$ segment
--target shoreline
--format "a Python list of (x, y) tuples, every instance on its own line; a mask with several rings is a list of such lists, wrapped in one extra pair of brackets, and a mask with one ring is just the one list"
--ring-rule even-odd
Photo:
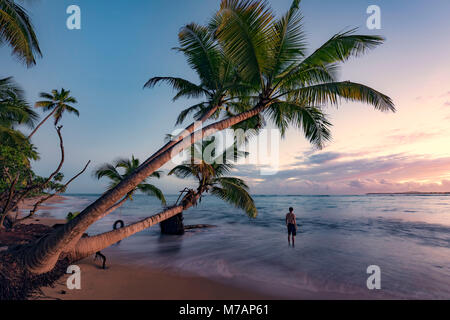
[[(362, 297), (353, 293), (319, 292), (304, 290), (295, 294), (281, 293), (276, 293), (267, 288), (260, 288), (257, 283), (248, 284), (238, 283), (229, 284), (225, 282), (183, 271), (162, 269), (147, 265), (143, 266), (133, 264), (109, 247), (101, 251), (107, 258), (106, 269), (102, 269), (100, 260), (94, 261), (94, 255), (77, 263), (81, 270), (81, 290), (69, 290), (66, 283), (70, 275), (64, 275), (54, 283), (52, 287), (41, 287), (41, 294), (36, 294), (29, 298), (33, 300), (280, 300), (284, 299), (291, 300), (309, 300), (314, 299), (341, 300), (379, 299), (383, 297), (371, 296)], [(39, 210), (45, 210), (45, 217), (40, 217), (38, 212), (34, 218), (27, 220), (26, 224), (44, 225), (48, 227), (67, 222), (65, 220), (52, 218), (52, 209), (61, 209), (61, 206), (71, 212), (72, 208), (68, 205), (64, 207), (64, 202), (75, 197), (58, 196)], [(27, 203), (20, 207), (20, 211), (26, 210), (35, 199), (28, 199)], [(59, 204), (58, 208), (52, 204)]]
[(35, 300), (273, 300), (278, 298), (247, 289), (243, 289), (220, 283), (210, 279), (190, 274), (180, 275), (169, 271), (157, 269), (149, 266), (140, 267), (127, 264), (108, 253), (107, 255), (108, 261), (106, 270), (102, 269), (99, 261), (94, 261), (93, 257), (82, 260), (77, 264), (81, 271), (81, 289), (68, 290), (66, 283), (70, 275), (65, 275), (56, 282), (53, 287), (47, 287), (41, 288), (43, 294), (31, 298)]
[[(232, 299), (243, 300), (272, 300), (277, 298), (249, 289), (244, 289), (218, 282), (210, 279), (187, 273), (183, 275), (165, 270), (160, 270), (150, 266), (141, 267), (132, 265), (105, 249), (108, 261), (106, 270), (102, 269), (99, 261), (94, 261), (94, 255), (77, 263), (81, 270), (81, 290), (69, 290), (66, 284), (69, 274), (63, 276), (54, 283), (53, 287), (41, 287), (42, 294), (36, 294), (29, 299), (34, 300), (228, 300)], [(70, 198), (58, 195), (41, 206), (35, 217), (29, 219), (23, 224), (38, 224), (50, 227), (67, 222), (64, 220), (51, 217), (51, 213), (54, 208), (51, 204), (62, 204)], [(19, 208), (21, 213), (32, 208), (32, 204), (38, 199), (32, 198), (24, 201)], [(44, 210), (50, 213), (50, 217), (40, 217), (39, 213)], [(68, 212), (72, 209), (67, 207)]]

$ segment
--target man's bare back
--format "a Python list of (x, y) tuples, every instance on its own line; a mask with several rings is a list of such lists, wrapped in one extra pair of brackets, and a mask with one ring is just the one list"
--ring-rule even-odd
[(293, 207), (289, 208), (289, 213), (286, 214), (286, 224), (288, 231), (288, 242), (290, 245), (291, 241), (291, 234), (292, 236), (292, 243), (294, 247), (295, 245), (295, 238), (297, 230), (297, 226), (296, 217), (294, 213), (293, 212)]

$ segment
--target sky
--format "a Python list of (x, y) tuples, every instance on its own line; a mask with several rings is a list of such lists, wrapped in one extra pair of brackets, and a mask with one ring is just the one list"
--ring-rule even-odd
[[(239, 165), (233, 174), (246, 179), (253, 194), (361, 194), (369, 192), (450, 191), (450, 18), (450, 2), (446, 0), (425, 1), (411, 0), (303, 0), (301, 6), (304, 16), (304, 24), (311, 52), (339, 31), (359, 26), (359, 33), (383, 35), (386, 43), (358, 59), (353, 59), (342, 66), (340, 79), (363, 83), (388, 95), (393, 99), (397, 109), (397, 113), (380, 113), (369, 106), (357, 103), (340, 103), (339, 108), (325, 107), (333, 124), (333, 138), (323, 150), (316, 150), (305, 140), (301, 132), (291, 129), (279, 144), (278, 173), (269, 176), (260, 174), (261, 163)], [(12, 76), (25, 89), (29, 103), (37, 102), (39, 92), (65, 87), (77, 98), (80, 117), (65, 115), (62, 122), (66, 157), (63, 171), (67, 178), (77, 173), (89, 159), (93, 162), (87, 172), (69, 187), (69, 193), (102, 193), (107, 182), (93, 179), (92, 170), (102, 163), (133, 155), (143, 160), (163, 145), (165, 135), (173, 131), (177, 114), (193, 102), (186, 100), (172, 101), (173, 91), (164, 85), (151, 89), (143, 89), (144, 83), (153, 76), (175, 76), (197, 81), (195, 74), (189, 68), (182, 55), (171, 49), (177, 45), (177, 35), (180, 27), (191, 22), (204, 23), (219, 6), (219, 0), (152, 1), (62, 0), (39, 0), (23, 4), (30, 13), (44, 55), (33, 68), (27, 68), (12, 57), (10, 47), (0, 46), (1, 77)], [(32, 165), (40, 175), (48, 175), (56, 166), (59, 158), (57, 137), (50, 121), (33, 137), (33, 143), (38, 146), (42, 159)], [(165, 177), (153, 183), (167, 193), (175, 193), (190, 183), (171, 177)], [(367, 7), (374, 4), (381, 8), (381, 30), (370, 30), (366, 27)], [(81, 30), (67, 30), (67, 7), (73, 4), (81, 7)], [(291, 0), (271, 0), (270, 5), (278, 15), (289, 9)]]

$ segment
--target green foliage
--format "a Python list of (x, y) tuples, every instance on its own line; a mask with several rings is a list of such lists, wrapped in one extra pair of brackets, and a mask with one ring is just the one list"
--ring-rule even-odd
[[(102, 179), (100, 178), (107, 177), (110, 181), (107, 189), (110, 190), (117, 186), (120, 182), (135, 171), (139, 167), (140, 163), (139, 159), (138, 159), (133, 156), (131, 159), (119, 159), (110, 164), (107, 163), (100, 166), (95, 170), (94, 175), (97, 179)], [(155, 186), (146, 182), (152, 178), (160, 179), (162, 172), (160, 171), (155, 171), (134, 189), (127, 194), (127, 195), (131, 201), (135, 192), (139, 191), (147, 195), (155, 197), (160, 200), (163, 205), (165, 205), (166, 201), (164, 196), (161, 190)]]
[(75, 213), (69, 212), (66, 217), (67, 222), (68, 222), (76, 218), (80, 213), (81, 212), (73, 212)]
[[(34, 148), (31, 144), (16, 145), (12, 146), (2, 144), (0, 147), (0, 194), (8, 190), (17, 176), (16, 190), (19, 191), (33, 184), (42, 184), (48, 179), (36, 175), (31, 168), (30, 159), (36, 159), (36, 152)], [(64, 175), (60, 174), (55, 176), (56, 179), (54, 179), (48, 183), (45, 189), (39, 189), (29, 195), (30, 197), (44, 194), (44, 193), (52, 191), (64, 191), (64, 186), (59, 183)]]
[[(146, 88), (151, 88), (160, 83), (168, 83), (176, 92), (173, 100), (184, 98), (201, 98), (205, 100), (182, 111), (177, 119), (176, 125), (183, 123), (188, 115), (192, 114), (194, 119), (199, 120), (213, 108), (220, 106), (224, 108), (233, 97), (248, 95), (252, 88), (241, 80), (238, 70), (234, 67), (224, 54), (221, 48), (215, 39), (214, 35), (205, 27), (192, 23), (185, 26), (180, 30), (178, 37), (180, 46), (174, 49), (184, 54), (190, 67), (194, 70), (200, 80), (200, 84), (195, 84), (187, 80), (176, 77), (152, 77), (145, 85)], [(219, 109), (209, 117), (214, 119), (218, 118), (220, 114), (224, 109)]]
[(13, 0), (0, 0), (0, 44), (7, 43), (13, 48), (13, 55), (28, 66), (34, 65), (36, 63), (35, 58), (37, 56), (42, 56), (37, 38), (28, 14), (23, 7), (19, 5)]
[(50, 93), (40, 93), (40, 97), (44, 99), (35, 103), (35, 108), (42, 108), (44, 112), (53, 112), (54, 121), (54, 125), (57, 126), (65, 112), (74, 114), (79, 117), (79, 111), (71, 105), (77, 103), (77, 101), (74, 97), (70, 96), (70, 90), (66, 90), (63, 88), (60, 90), (54, 90)]
[(35, 122), (38, 118), (38, 115), (31, 108), (24, 98), (24, 94), (21, 88), (13, 81), (11, 77), (0, 79), (0, 143), (5, 144), (24, 144), (26, 139), (22, 133), (14, 128), (19, 125), (24, 125), (30, 128), (34, 127)]
[(200, 194), (206, 192), (217, 197), (234, 206), (245, 211), (249, 217), (253, 218), (257, 216), (257, 211), (253, 199), (249, 193), (249, 189), (245, 182), (241, 179), (232, 177), (226, 177), (234, 167), (233, 162), (248, 154), (237, 150), (236, 144), (229, 148), (222, 153), (218, 154), (214, 140), (195, 144), (192, 148), (190, 159), (172, 169), (168, 175), (174, 175), (181, 179), (194, 178), (198, 184), (197, 190)]
[(29, 162), (30, 156), (31, 158), (33, 152), (31, 149), (24, 146), (10, 146), (2, 144), (0, 146), (0, 193), (2, 193), (10, 188), (11, 185), (18, 175), (18, 187), (25, 187), (27, 183), (26, 181), (32, 173)]
[(335, 34), (319, 48), (308, 55), (302, 16), (300, 9), (300, 0), (293, 1), (292, 5), (285, 15), (277, 18), (266, 1), (244, 0), (223, 0), (219, 10), (211, 20), (208, 26), (227, 60), (238, 70), (240, 78), (255, 89), (249, 96), (234, 99), (234, 103), (229, 103), (230, 107), (227, 116), (233, 116), (261, 104), (268, 106), (262, 114), (265, 118), (252, 123), (259, 127), (270, 121), (278, 127), (283, 135), (289, 127), (300, 128), (307, 139), (318, 148), (322, 148), (331, 138), (331, 124), (323, 110), (326, 104), (337, 105), (341, 100), (367, 103), (382, 111), (396, 111), (391, 99), (385, 95), (364, 85), (348, 81), (341, 82), (337, 81), (337, 72), (341, 64), (353, 57), (358, 57), (383, 43), (385, 38), (378, 36), (355, 34), (356, 29), (352, 29)]

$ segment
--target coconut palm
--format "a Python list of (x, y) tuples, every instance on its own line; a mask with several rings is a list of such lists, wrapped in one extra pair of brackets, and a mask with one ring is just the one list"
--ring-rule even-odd
[(70, 104), (75, 104), (78, 102), (74, 97), (70, 96), (70, 90), (65, 90), (63, 87), (60, 91), (56, 90), (52, 90), (51, 94), (42, 92), (40, 93), (40, 97), (47, 100), (39, 101), (35, 103), (35, 108), (42, 108), (46, 112), (51, 111), (36, 127), (33, 131), (28, 138), (31, 138), (42, 125), (52, 116), (54, 117), (54, 125), (57, 126), (65, 112), (74, 114), (79, 117), (79, 111), (74, 107)]
[(252, 103), (237, 110), (237, 114), (241, 114), (246, 110), (251, 110), (250, 114), (260, 113), (275, 123), (283, 135), (289, 126), (301, 128), (308, 140), (320, 148), (330, 137), (329, 124), (324, 117), (323, 108), (325, 104), (337, 105), (340, 99), (362, 102), (370, 104), (380, 111), (396, 111), (390, 98), (364, 85), (348, 81), (341, 82), (337, 81), (338, 63), (344, 62), (353, 56), (359, 56), (382, 43), (384, 39), (378, 36), (356, 35), (353, 30), (338, 33), (311, 54), (307, 54), (301, 14), (298, 0), (294, 1), (289, 11), (277, 20), (265, 2), (229, 0), (223, 0), (220, 9), (212, 20), (209, 27), (215, 34), (225, 53), (234, 64), (242, 66), (241, 75), (245, 81), (258, 85), (258, 98)]
[[(182, 27), (178, 35), (180, 47), (174, 48), (178, 51), (184, 54), (190, 67), (194, 70), (200, 81), (199, 85), (188, 80), (177, 77), (153, 77), (145, 84), (144, 88), (151, 88), (160, 83), (166, 82), (177, 92), (173, 99), (175, 101), (181, 98), (200, 98), (204, 101), (195, 104), (183, 110), (177, 118), (176, 125), (182, 124), (188, 116), (193, 115), (194, 120), (202, 124), (209, 119), (217, 119), (221, 112), (229, 108), (228, 104), (236, 97), (247, 95), (252, 89), (249, 85), (242, 82), (236, 69), (226, 57), (212, 34), (207, 27), (192, 23)], [(191, 123), (179, 136), (175, 137), (155, 154), (153, 158), (196, 130), (195, 123)]]
[[(107, 188), (107, 191), (114, 189), (114, 188), (137, 168), (139, 167), (140, 163), (139, 159), (132, 156), (131, 159), (119, 159), (115, 161), (111, 164), (103, 164), (94, 172), (94, 176), (98, 179), (100, 179), (104, 177), (109, 178), (110, 182)], [(129, 192), (127, 194), (124, 202), (128, 199), (133, 201), (133, 195), (138, 191), (150, 196), (153, 196), (160, 200), (163, 205), (165, 205), (166, 201), (164, 196), (161, 190), (155, 186), (145, 182), (151, 178), (155, 178), (159, 179), (161, 176), (161, 172), (156, 170), (155, 172)]]
[[(248, 192), (248, 187), (244, 181), (238, 178), (227, 176), (234, 167), (234, 162), (248, 154), (238, 150), (236, 144), (221, 153), (217, 151), (213, 140), (195, 144), (191, 149), (191, 157), (182, 164), (175, 167), (170, 171), (169, 175), (174, 175), (181, 179), (194, 178), (197, 183), (196, 189), (187, 189), (186, 193), (182, 200), (174, 205), (155, 215), (132, 224), (123, 228), (91, 237), (83, 237), (70, 252), (66, 252), (66, 255), (76, 260), (84, 258), (127, 237), (144, 230), (158, 223), (165, 221), (169, 218), (182, 213), (191, 207), (196, 205), (200, 201), (203, 194), (208, 193), (221, 199), (230, 204), (245, 211), (249, 217), (255, 218), (257, 214), (257, 209), (251, 196)], [(209, 147), (213, 147), (210, 154), (206, 153)]]
[(257, 211), (252, 198), (248, 192), (248, 187), (245, 182), (241, 179), (233, 177), (226, 177), (234, 166), (230, 159), (232, 156), (234, 161), (246, 154), (239, 152), (235, 146), (216, 157), (214, 148), (211, 155), (207, 155), (206, 151), (209, 145), (215, 142), (202, 142), (194, 145), (191, 154), (191, 158), (182, 164), (175, 167), (169, 172), (169, 175), (174, 175), (181, 179), (194, 178), (198, 184), (196, 192), (200, 194), (209, 193), (245, 211), (249, 217), (256, 217)]
[(28, 66), (36, 65), (35, 56), (42, 56), (37, 38), (33, 29), (33, 27), (27, 12), (23, 7), (19, 5), (13, 0), (0, 0), (0, 44), (7, 43), (13, 48), (13, 55), (23, 62)]
[[(156, 156), (151, 157), (124, 179), (113, 189), (104, 194), (64, 227), (50, 234), (26, 254), (24, 262), (27, 270), (33, 274), (42, 274), (52, 270), (63, 252), (72, 250), (89, 226), (104, 216), (106, 211), (146, 178), (159, 169), (176, 155), (199, 140), (220, 131), (262, 114), (275, 122), (282, 128), (292, 125), (300, 127), (307, 139), (320, 148), (329, 138), (329, 128), (322, 110), (325, 104), (337, 105), (341, 100), (363, 102), (367, 103), (382, 111), (395, 111), (392, 100), (384, 94), (361, 84), (347, 81), (337, 81), (336, 71), (339, 63), (360, 55), (382, 43), (383, 37), (358, 35), (351, 31), (338, 33), (323, 45), (308, 55), (306, 51), (300, 12), (297, 0), (285, 15), (277, 20), (265, 2), (250, 0), (223, 0), (220, 9), (213, 19), (209, 26), (226, 56), (239, 72), (244, 81), (249, 82), (258, 89), (255, 95), (242, 99), (241, 111), (237, 110), (233, 115), (204, 127), (198, 135), (196, 131), (189, 139), (183, 139)], [(145, 223), (149, 225), (171, 217), (183, 211), (187, 205), (181, 204), (147, 219)], [(139, 228), (132, 225), (119, 236), (128, 237)]]

